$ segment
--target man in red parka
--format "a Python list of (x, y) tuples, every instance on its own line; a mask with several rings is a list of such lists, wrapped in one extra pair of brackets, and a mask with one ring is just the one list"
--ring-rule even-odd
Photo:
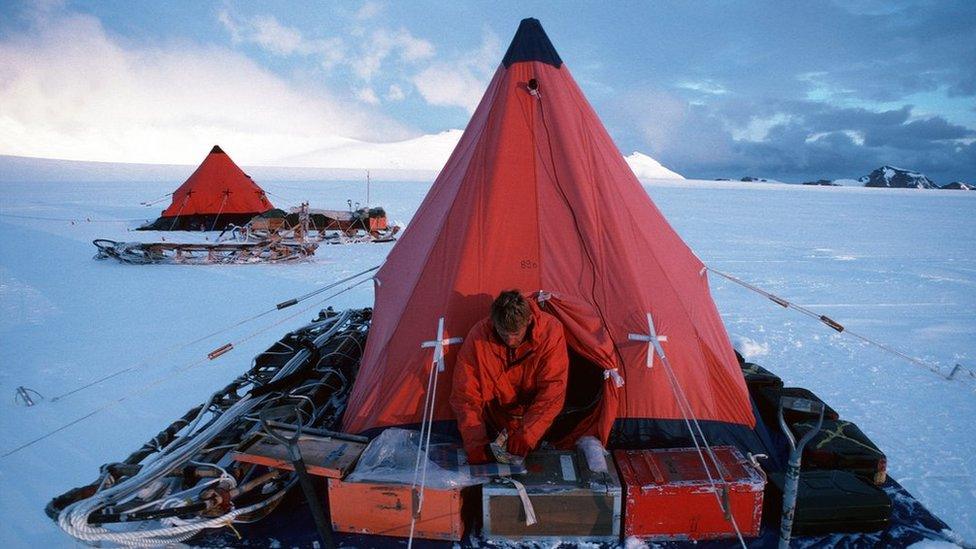
[(535, 303), (524, 298), (518, 290), (510, 290), (501, 293), (492, 305), (490, 316), (474, 325), (463, 342), (455, 365), (450, 403), (455, 413), (469, 462), (475, 464), (489, 461), (489, 435), (506, 430), (508, 434), (507, 452), (523, 457), (535, 448), (563, 406), (568, 376), (568, 353), (562, 325), (552, 316), (541, 311)]

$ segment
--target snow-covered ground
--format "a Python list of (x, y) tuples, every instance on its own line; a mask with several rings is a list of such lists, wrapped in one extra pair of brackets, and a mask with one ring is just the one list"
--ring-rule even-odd
[[(137, 204), (172, 191), (178, 183), (3, 183), (0, 194), (0, 454), (99, 408), (103, 411), (0, 461), (0, 547), (71, 547), (71, 543), (42, 512), (50, 497), (93, 480), (101, 463), (122, 459), (174, 419), (246, 368), (252, 356), (315, 314), (287, 309), (183, 350), (185, 343), (347, 275), (380, 263), (392, 245), (321, 246), (313, 262), (287, 265), (215, 266), (131, 266), (92, 260), (94, 237), (121, 240), (154, 239), (160, 234), (128, 232), (141, 219), (153, 219), (162, 207), (147, 209)], [(703, 261), (838, 320), (850, 328), (948, 369), (956, 363), (976, 369), (976, 244), (972, 230), (976, 193), (665, 180), (647, 183), (648, 193)], [(787, 383), (813, 389), (844, 416), (858, 423), (889, 456), (889, 472), (967, 540), (976, 541), (976, 388), (970, 383), (945, 381), (923, 369), (880, 352), (713, 276), (713, 293), (733, 338), (751, 359), (779, 373)], [(342, 207), (347, 199), (364, 201), (362, 183), (260, 182), (282, 206), (309, 198), (313, 207)], [(408, 222), (430, 184), (374, 182), (371, 202), (385, 206), (392, 219)], [(30, 408), (14, 405), (14, 390), (21, 385), (40, 391), (48, 399), (101, 376), (131, 366), (133, 370), (95, 388)], [(337, 308), (371, 304), (371, 288), (366, 284), (329, 302)], [(216, 360), (182, 370), (224, 342), (240, 341), (235, 350)]]

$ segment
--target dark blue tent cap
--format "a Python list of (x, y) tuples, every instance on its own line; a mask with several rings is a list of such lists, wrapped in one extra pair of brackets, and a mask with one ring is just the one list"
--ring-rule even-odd
[(503, 65), (508, 69), (513, 63), (528, 61), (537, 61), (549, 64), (557, 68), (561, 67), (562, 61), (542, 27), (541, 23), (536, 18), (527, 18), (522, 20), (518, 29), (502, 61)]

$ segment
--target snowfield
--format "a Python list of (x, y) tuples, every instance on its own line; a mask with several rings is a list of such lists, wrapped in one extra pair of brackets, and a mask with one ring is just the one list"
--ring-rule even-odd
[[(320, 246), (314, 261), (299, 264), (228, 266), (136, 266), (93, 260), (95, 237), (117, 240), (199, 239), (201, 235), (129, 232), (143, 220), (153, 220), (166, 203), (146, 209), (138, 204), (172, 191), (178, 181), (145, 183), (0, 183), (0, 454), (97, 410), (92, 416), (8, 457), (0, 458), (0, 547), (64, 547), (74, 545), (43, 513), (49, 498), (96, 479), (100, 464), (123, 459), (170, 422), (248, 367), (252, 356), (316, 315), (303, 304), (264, 316), (195, 345), (187, 343), (319, 287), (382, 262), (392, 244)], [(976, 240), (973, 233), (976, 193), (673, 180), (647, 182), (647, 192), (703, 262), (830, 317), (852, 329), (950, 371), (955, 363), (976, 370)], [(811, 388), (846, 419), (854, 420), (887, 454), (889, 473), (972, 544), (976, 538), (976, 382), (948, 381), (711, 275), (713, 294), (735, 344), (748, 358), (778, 373), (787, 384)], [(280, 208), (310, 199), (312, 207), (338, 208), (366, 198), (361, 182), (259, 181)], [(372, 204), (385, 206), (391, 220), (407, 223), (430, 186), (430, 182), (373, 182)], [(326, 303), (338, 309), (372, 304), (372, 285), (365, 284)], [(14, 391), (19, 385), (39, 391), (46, 399), (29, 408), (14, 403)], [(132, 369), (104, 383), (52, 402), (51, 398), (126, 367)], [(233, 341), (236, 349), (213, 361), (203, 361), (209, 351)]]

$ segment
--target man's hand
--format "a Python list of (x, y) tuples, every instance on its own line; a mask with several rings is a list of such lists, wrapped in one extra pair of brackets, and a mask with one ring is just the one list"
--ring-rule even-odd
[(490, 450), (488, 445), (484, 445), (471, 450), (467, 451), (467, 456), (468, 464), (473, 465), (478, 465), (488, 463), (490, 461)]
[(509, 437), (507, 443), (507, 450), (510, 454), (525, 457), (531, 449), (531, 446), (520, 429), (512, 433)]

